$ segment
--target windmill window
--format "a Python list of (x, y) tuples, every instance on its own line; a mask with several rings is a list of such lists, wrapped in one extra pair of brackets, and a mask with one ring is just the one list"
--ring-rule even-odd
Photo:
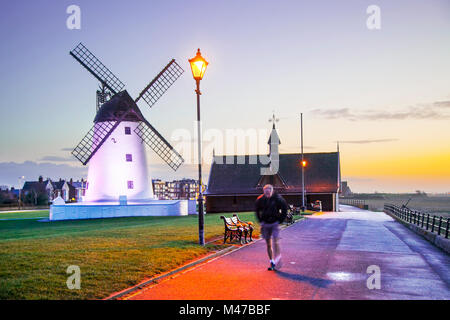
[(125, 135), (131, 135), (131, 128), (129, 127), (125, 127)]
[(133, 181), (127, 181), (128, 190), (129, 189), (133, 189), (134, 187)]
[(128, 162), (132, 162), (132, 154), (126, 154), (126, 161)]

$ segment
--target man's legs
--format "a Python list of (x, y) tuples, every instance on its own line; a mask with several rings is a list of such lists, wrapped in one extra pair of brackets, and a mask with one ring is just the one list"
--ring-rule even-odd
[(273, 254), (272, 247), (272, 239), (270, 238), (266, 239), (264, 240), (266, 240), (267, 252), (270, 260), (272, 261)]
[(280, 247), (278, 241), (278, 237), (274, 238), (273, 239), (274, 255), (274, 257), (275, 255), (274, 262), (277, 266), (277, 267), (281, 267), (282, 265), (281, 260), (281, 256)]

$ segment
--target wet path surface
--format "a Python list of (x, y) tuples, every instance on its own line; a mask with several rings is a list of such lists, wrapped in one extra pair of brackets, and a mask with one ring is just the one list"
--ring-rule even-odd
[[(332, 212), (310, 217), (289, 227), (282, 231), (280, 241), (283, 265), (278, 271), (267, 271), (268, 260), (264, 241), (260, 241), (200, 265), (132, 295), (129, 299), (261, 299), (265, 300), (276, 299), (450, 299), (450, 256), (392, 219), (384, 213), (365, 211), (346, 206), (341, 206), (344, 212)], [(369, 289), (367, 283), (376, 285), (374, 270), (379, 270), (380, 289)]]

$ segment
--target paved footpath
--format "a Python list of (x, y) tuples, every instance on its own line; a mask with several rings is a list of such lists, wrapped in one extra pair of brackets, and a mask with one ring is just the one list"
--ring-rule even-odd
[[(218, 300), (257, 299), (267, 300), (274, 299), (450, 299), (450, 256), (400, 224), (384, 213), (366, 211), (347, 206), (341, 206), (342, 212), (331, 212), (312, 216), (289, 227), (281, 232), (281, 245), (283, 265), (278, 271), (267, 271), (268, 261), (264, 241), (260, 240), (252, 244), (178, 274), (172, 278), (133, 294), (128, 299), (181, 299), (203, 300), (214, 299)], [(373, 273), (368, 273), (367, 268), (374, 265), (380, 268), (380, 289), (368, 289), (367, 284), (369, 277), (374, 278)]]

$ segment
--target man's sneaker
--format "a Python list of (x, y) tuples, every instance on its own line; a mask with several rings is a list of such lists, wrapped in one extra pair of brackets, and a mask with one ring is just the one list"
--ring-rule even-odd
[(270, 266), (268, 269), (270, 271), (276, 270), (275, 269), (275, 264), (276, 263), (272, 262), (271, 261)]
[(281, 268), (282, 266), (282, 262), (281, 255), (279, 255), (275, 260), (275, 264), (277, 268)]

